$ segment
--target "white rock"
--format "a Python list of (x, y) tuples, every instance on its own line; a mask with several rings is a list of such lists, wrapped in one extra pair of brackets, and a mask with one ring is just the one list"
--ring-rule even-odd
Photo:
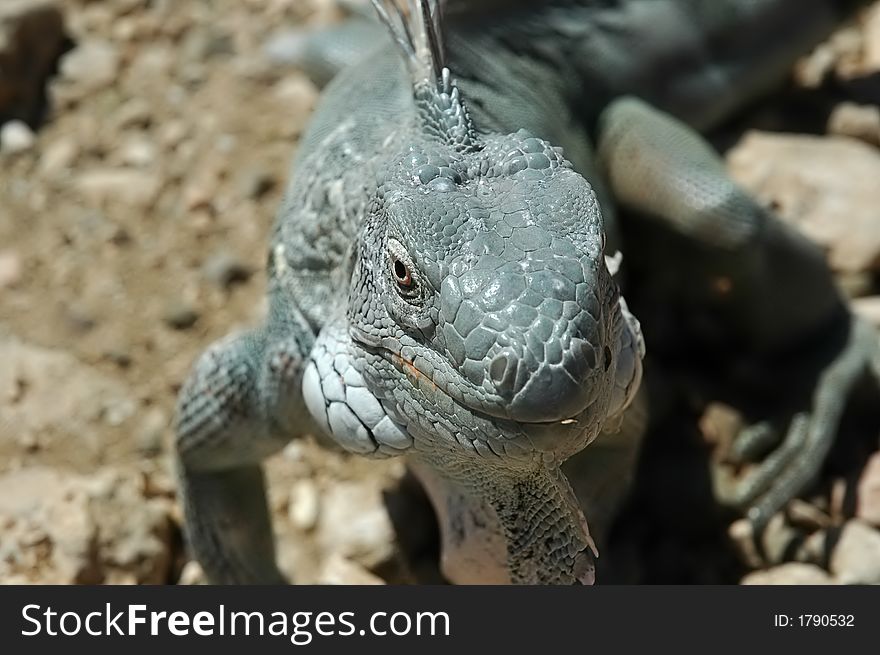
[(40, 435), (40, 440), (49, 446), (62, 442), (71, 454), (72, 462), (81, 462), (98, 454), (105, 446), (93, 438), (96, 428), (103, 417), (116, 406), (131, 407), (132, 396), (119, 379), (104, 375), (85, 365), (69, 354), (61, 351), (30, 345), (6, 334), (0, 328), (0, 397), (0, 442), (15, 439), (16, 435), (31, 433)]
[(871, 296), (867, 297), (857, 298), (850, 301), (851, 308), (856, 314), (880, 329), (880, 296)]
[(318, 576), (317, 584), (336, 585), (381, 585), (386, 584), (383, 580), (355, 562), (347, 559), (338, 554), (333, 554), (325, 561)]
[(880, 71), (880, 4), (875, 3), (869, 11), (863, 27), (865, 38), (863, 58), (863, 66), (866, 72), (876, 72)]
[(3, 124), (0, 128), (0, 152), (9, 155), (13, 155), (28, 151), (35, 145), (35, 135), (29, 126), (21, 120), (13, 120)]
[(96, 169), (79, 174), (75, 184), (79, 190), (91, 203), (99, 205), (108, 202), (119, 202), (143, 209), (148, 208), (154, 203), (161, 188), (161, 181), (157, 174), (146, 171), (127, 169)]
[(836, 106), (829, 118), (828, 125), (828, 131), (832, 134), (859, 139), (873, 145), (880, 145), (880, 107), (869, 105), (860, 105), (849, 102), (843, 102)]
[(79, 155), (79, 146), (74, 139), (65, 137), (51, 142), (47, 145), (40, 155), (39, 160), (39, 165), (40, 171), (45, 178), (52, 178), (69, 171), (72, 167)]
[(184, 566), (181, 572), (178, 584), (183, 585), (199, 585), (206, 584), (206, 580), (204, 572), (200, 564), (196, 561), (190, 559)]
[(171, 562), (170, 500), (145, 498), (137, 475), (131, 471), (109, 470), (87, 476), (38, 467), (0, 474), (0, 525), (6, 526), (0, 533), (0, 577), (3, 581), (18, 577), (29, 582), (58, 584), (139, 582), (156, 584), (166, 582)]
[(830, 570), (841, 584), (880, 584), (880, 531), (858, 520), (850, 520), (844, 527), (831, 555)]
[(0, 289), (15, 287), (20, 281), (22, 277), (22, 264), (20, 256), (15, 252), (10, 250), (0, 251)]
[(114, 82), (119, 70), (119, 56), (115, 47), (109, 42), (98, 40), (87, 40), (81, 43), (62, 59), (60, 68), (63, 79), (74, 86), (77, 96), (83, 96), (101, 89)]
[(828, 585), (834, 582), (827, 572), (815, 565), (795, 562), (791, 562), (768, 569), (751, 573), (742, 578), (741, 584), (746, 585)]
[(395, 545), (393, 528), (383, 503), (381, 490), (372, 485), (340, 480), (325, 490), (321, 502), (321, 511), (317, 528), (317, 538), (322, 550), (327, 553), (336, 552), (367, 567), (372, 567), (390, 558), (393, 554)]
[(843, 137), (821, 138), (817, 137), (750, 132), (728, 155), (729, 170), (735, 179), (767, 205), (775, 205), (781, 217), (828, 250), (828, 258), (833, 269), (844, 272), (877, 271), (880, 267), (880, 221), (877, 216), (880, 205), (880, 151), (864, 143)]
[(318, 521), (320, 509), (320, 499), (317, 487), (311, 479), (304, 479), (294, 484), (291, 489), (288, 507), (288, 514), (293, 525), (302, 530), (308, 531), (313, 529)]
[(857, 486), (856, 517), (880, 529), (880, 451), (872, 455), (863, 471)]

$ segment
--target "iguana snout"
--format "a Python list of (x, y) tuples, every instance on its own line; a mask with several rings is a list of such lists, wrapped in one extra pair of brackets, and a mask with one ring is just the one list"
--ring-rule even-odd
[(474, 260), (473, 266), (461, 275), (450, 274), (442, 281), (438, 330), (449, 360), (463, 378), (492, 397), (486, 412), (526, 423), (558, 421), (579, 415), (596, 400), (599, 383), (613, 363), (615, 343), (607, 327), (609, 310), (617, 304), (605, 309), (594, 291), (609, 286), (597, 279), (607, 273), (596, 266), (597, 261), (578, 253), (570, 243), (539, 224), (537, 218), (526, 209), (516, 214), (501, 215), (499, 222), (466, 246), (464, 257)]

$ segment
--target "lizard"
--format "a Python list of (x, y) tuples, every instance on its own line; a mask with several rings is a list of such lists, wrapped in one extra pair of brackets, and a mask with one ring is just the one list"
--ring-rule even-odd
[(743, 459), (770, 452), (724, 492), (728, 502), (742, 508), (756, 529), (814, 479), (835, 437), (843, 407), (860, 379), (880, 373), (877, 334), (847, 310), (820, 250), (755, 201), (729, 178), (718, 155), (701, 134), (780, 81), (797, 56), (819, 41), (860, 3), (825, 0), (635, 0), (448, 3), (424, 0), (372, 2), (386, 36), (366, 40), (352, 63), (331, 77), (300, 144), (267, 251), (269, 317), (257, 328), (227, 336), (200, 355), (179, 395), (176, 425), (176, 462), (188, 540), (209, 581), (220, 583), (281, 583), (285, 580), (277, 565), (261, 461), (303, 434), (367, 458), (404, 456), (425, 486), (441, 524), (442, 570), (455, 583), (592, 584), (608, 525), (628, 487), (647, 420), (648, 402), (642, 381), (644, 353), (703, 359), (701, 384), (742, 388), (771, 373), (799, 381), (794, 402), (771, 385), (769, 410), (738, 435), (732, 450)]

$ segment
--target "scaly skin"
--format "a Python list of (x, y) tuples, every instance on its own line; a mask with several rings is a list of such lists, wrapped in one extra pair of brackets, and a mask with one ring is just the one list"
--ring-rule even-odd
[[(756, 73), (742, 41), (720, 41), (725, 25), (759, 24), (791, 2), (713, 3), (634, 0), (600, 8), (589, 2), (545, 3), (530, 11), (515, 9), (489, 29), (450, 26), (448, 64), (460, 80), (461, 96), (438, 46), (440, 31), (425, 2), (411, 6), (408, 30), (384, 14), (405, 56), (388, 45), (341, 73), (328, 86), (303, 141), (269, 247), (270, 313), (266, 326), (215, 345), (200, 359), (181, 395), (178, 423), (179, 468), (190, 542), (212, 582), (278, 582), (259, 460), (300, 434), (319, 432), (351, 452), (371, 457), (406, 455), (423, 478), (443, 523), (444, 569), (455, 582), (591, 583), (595, 548), (578, 500), (559, 467), (594, 441), (578, 460), (580, 499), (601, 516), (601, 533), (627, 486), (644, 424), (644, 402), (635, 402), (644, 351), (639, 325), (622, 300), (607, 258), (620, 246), (615, 207), (627, 218), (623, 232), (657, 229), (694, 256), (672, 269), (675, 283), (642, 271), (657, 258), (669, 269), (669, 252), (633, 250), (632, 279), (646, 279), (646, 313), (671, 302), (708, 317), (715, 329), (677, 330), (697, 349), (736, 345), (758, 356), (798, 344), (810, 345), (850, 322), (817, 251), (783, 227), (727, 179), (715, 154), (690, 129), (640, 100), (614, 98), (636, 90), (673, 112), (677, 101), (645, 82), (644, 69), (612, 64), (638, 35), (650, 34), (658, 19), (692, 37), (679, 50), (695, 58), (682, 72), (684, 119), (707, 125), (765, 85), (766, 69)], [(810, 371), (822, 402), (806, 414), (815, 448), (804, 456), (789, 445), (735, 501), (752, 505), (756, 525), (802, 487), (817, 468), (837, 426), (832, 404), (842, 405), (854, 381), (876, 356), (876, 334), (854, 326), (852, 340)], [(726, 68), (741, 92), (726, 99), (700, 80), (717, 63), (699, 44), (717, 45), (740, 66)], [(831, 3), (815, 1), (799, 13), (806, 43), (832, 24)], [(734, 292), (720, 299), (700, 287), (722, 278), (732, 280)], [(808, 305), (791, 301), (795, 281), (814, 281)], [(773, 55), (771, 69), (787, 67), (795, 48), (783, 46)], [(703, 43), (688, 29), (688, 8), (706, 28)], [(781, 469), (795, 471), (783, 485), (767, 479)], [(795, 273), (767, 275), (773, 265)]]

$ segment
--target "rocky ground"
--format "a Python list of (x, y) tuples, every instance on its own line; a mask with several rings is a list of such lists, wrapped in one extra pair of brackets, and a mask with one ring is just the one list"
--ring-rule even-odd
[[(0, 5), (0, 176), (0, 582), (107, 583), (195, 583), (202, 576), (183, 548), (169, 455), (175, 395), (197, 353), (215, 338), (258, 321), (263, 312), (265, 242), (296, 144), (319, 92), (308, 78), (267, 46), (287, 31), (336, 23), (345, 13), (334, 0), (64, 0), (7, 0)], [(880, 325), (880, 2), (858, 24), (846, 27), (799, 65), (790, 88), (754, 111), (720, 138), (735, 178), (822, 244), (856, 310)], [(880, 582), (880, 453), (867, 453), (854, 464), (831, 470), (815, 491), (774, 519), (761, 555), (738, 545), (742, 524), (699, 505), (713, 520), (687, 522), (709, 527), (695, 534), (659, 508), (681, 502), (666, 482), (707, 461), (646, 450), (642, 484), (614, 539), (627, 569), (618, 579), (645, 582)], [(400, 555), (432, 552), (431, 516), (417, 513), (398, 490), (410, 487), (401, 462), (371, 462), (323, 451), (307, 440), (293, 444), (269, 462), (270, 494), (279, 534), (282, 566), (301, 582), (397, 582), (437, 579), (429, 560)], [(646, 556), (645, 536), (635, 525), (650, 526), (651, 556)], [(39, 80), (49, 74), (47, 113)]]

